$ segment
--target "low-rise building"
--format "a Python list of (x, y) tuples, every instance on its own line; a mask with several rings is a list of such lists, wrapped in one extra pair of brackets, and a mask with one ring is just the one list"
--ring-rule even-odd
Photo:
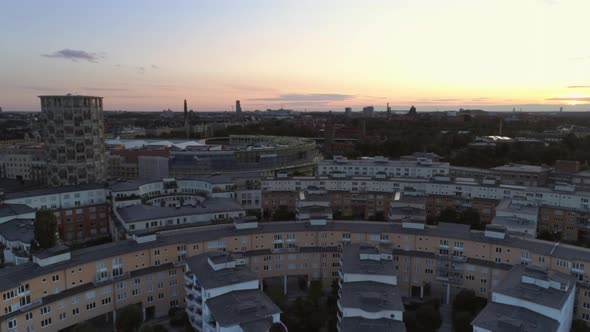
[(350, 244), (344, 246), (342, 250), (339, 278), (338, 319), (338, 331), (343, 332), (361, 331), (369, 327), (374, 332), (397, 331), (405, 331), (403, 320), (403, 314), (404, 308), (397, 285), (397, 279), (391, 253), (379, 251), (376, 247), (363, 244)]
[(574, 309), (576, 286), (575, 278), (573, 276), (533, 265), (516, 265), (492, 291), (492, 303), (484, 308), (472, 323), (475, 332), (518, 331), (527, 330), (555, 332), (565, 332), (570, 331)]
[(199, 332), (208, 332), (213, 331), (226, 332), (269, 331), (274, 324), (282, 326), (280, 319), (280, 310), (260, 289), (258, 277), (245, 266), (245, 259), (233, 256), (223, 251), (218, 251), (194, 256), (186, 260), (185, 285), (185, 294), (186, 310), (192, 327)]
[(496, 215), (491, 224), (504, 226), (508, 232), (514, 235), (533, 238), (536, 237), (537, 231), (537, 224), (539, 212), (539, 208), (534, 205), (528, 205), (526, 200), (506, 199), (500, 202), (496, 208)]

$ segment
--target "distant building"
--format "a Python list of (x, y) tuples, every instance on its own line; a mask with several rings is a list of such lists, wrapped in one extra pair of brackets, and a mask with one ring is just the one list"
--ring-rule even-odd
[(372, 106), (366, 106), (368, 107), (363, 107), (362, 113), (363, 111), (363, 116), (368, 117), (373, 117), (374, 113), (374, 107)]
[(345, 110), (345, 114), (346, 116), (350, 116), (352, 112), (352, 108), (350, 107), (346, 107)]
[(236, 113), (240, 113), (242, 112), (241, 103), (240, 105), (240, 100), (236, 100)]
[(48, 184), (55, 187), (62, 186), (104, 182), (106, 177), (105, 144), (102, 97), (71, 95), (40, 96), (41, 104), (41, 124), (42, 134), (47, 150), (47, 170)]

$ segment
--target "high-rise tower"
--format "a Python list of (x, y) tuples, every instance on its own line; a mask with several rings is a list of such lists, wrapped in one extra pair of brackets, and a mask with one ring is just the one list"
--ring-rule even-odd
[(190, 135), (190, 131), (188, 119), (188, 113), (187, 102), (185, 98), (184, 103), (184, 126), (186, 135), (186, 139), (189, 139)]
[(106, 180), (105, 142), (102, 97), (71, 95), (40, 96), (41, 104), (41, 129), (47, 152), (47, 169), (48, 185), (55, 186), (75, 185), (89, 183), (102, 183)]
[(236, 100), (236, 113), (241, 113), (242, 111), (241, 107), (240, 100)]

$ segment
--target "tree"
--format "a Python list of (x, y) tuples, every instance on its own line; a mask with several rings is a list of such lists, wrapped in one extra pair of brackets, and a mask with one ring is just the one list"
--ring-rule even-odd
[(590, 332), (590, 328), (583, 320), (579, 319), (574, 319), (572, 323), (571, 330), (569, 331), (574, 332)]
[(456, 332), (471, 332), (472, 330), (471, 322), (483, 308), (487, 302), (484, 298), (476, 297), (474, 290), (463, 289), (458, 293), (453, 301), (452, 309), (453, 311), (452, 315), (453, 319), (453, 327)]
[(50, 248), (56, 245), (57, 239), (57, 222), (56, 217), (52, 211), (44, 209), (36, 211), (36, 214), (34, 224), (34, 239), (35, 243), (39, 248), (44, 249)]
[(117, 326), (118, 330), (125, 332), (135, 332), (139, 328), (141, 324), (143, 319), (143, 315), (140, 306), (135, 304), (131, 304), (119, 310), (117, 321)]
[(96, 328), (89, 322), (88, 321), (84, 321), (75, 325), (72, 330), (72, 332), (96, 332)]
[(459, 220), (458, 219), (457, 213), (455, 209), (450, 207), (441, 211), (438, 218), (438, 222), (455, 223)]
[(281, 206), (273, 213), (272, 218), (273, 221), (285, 221), (294, 220), (295, 218), (295, 213), (291, 211), (289, 211), (287, 207), (283, 206)]
[(473, 208), (469, 208), (462, 211), (459, 216), (459, 223), (469, 225), (471, 229), (480, 229), (482, 228), (480, 215), (478, 210)]
[(442, 324), (442, 319), (440, 313), (434, 306), (430, 305), (423, 305), (417, 309), (415, 314), (416, 320), (416, 324), (420, 331), (427, 332), (435, 332)]
[(537, 238), (542, 240), (551, 241), (559, 241), (561, 238), (561, 233), (559, 232), (552, 232), (548, 230), (541, 230), (538, 235)]

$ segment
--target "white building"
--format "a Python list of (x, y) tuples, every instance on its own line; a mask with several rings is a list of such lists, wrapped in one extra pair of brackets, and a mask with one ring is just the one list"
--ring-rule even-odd
[(338, 313), (338, 332), (345, 332), (370, 331), (374, 332), (397, 331), (405, 331), (403, 320), (403, 305), (400, 293), (397, 287), (397, 279), (391, 253), (381, 252), (373, 246), (358, 244), (350, 244), (344, 246), (342, 250), (339, 286)]
[(119, 208), (113, 211), (117, 218), (128, 231), (133, 232), (164, 228), (190, 224), (204, 224), (212, 222), (239, 219), (245, 217), (245, 211), (241, 205), (232, 199), (220, 198), (212, 198), (193, 205), (185, 205), (176, 207), (162, 206), (156, 206), (140, 204), (131, 205)]
[(488, 304), (479, 314), (472, 323), (474, 332), (526, 331), (569, 332), (572, 322), (576, 284), (573, 276), (535, 266), (515, 265), (499, 284), (492, 290), (492, 303)]
[(215, 332), (269, 331), (274, 324), (283, 326), (280, 320), (280, 309), (261, 291), (257, 275), (244, 266), (245, 262), (244, 258), (236, 258), (226, 252), (218, 251), (191, 257), (186, 260), (186, 269), (185, 278), (186, 310), (192, 327), (199, 332)]
[(513, 235), (532, 238), (536, 237), (539, 210), (538, 206), (530, 205), (525, 201), (514, 199), (505, 199), (500, 202), (496, 208), (496, 214), (492, 222), (492, 224), (506, 227), (506, 230)]
[(413, 160), (390, 160), (384, 157), (379, 156), (375, 157), (365, 157), (360, 160), (349, 160), (345, 157), (337, 156), (330, 160), (324, 160), (319, 162), (318, 169), (318, 174), (322, 176), (332, 175), (333, 176), (367, 176), (371, 177), (378, 176), (390, 178), (431, 178), (435, 176), (449, 176), (449, 163), (439, 162), (426, 157), (418, 157)]

